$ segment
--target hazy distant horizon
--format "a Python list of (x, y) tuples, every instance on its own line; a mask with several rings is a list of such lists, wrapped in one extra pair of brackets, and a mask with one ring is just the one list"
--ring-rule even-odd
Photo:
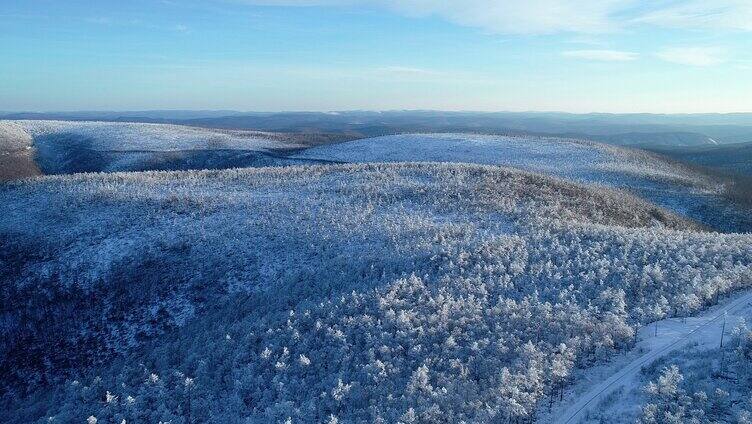
[(12, 114), (52, 114), (123, 113), (127, 114), (147, 112), (171, 112), (208, 113), (217, 114), (221, 113), (238, 114), (303, 114), (307, 113), (314, 114), (375, 113), (395, 113), (399, 112), (416, 113), (426, 112), (441, 113), (496, 114), (552, 114), (581, 116), (586, 115), (615, 115), (619, 116), (638, 115), (674, 116), (731, 115), (752, 115), (752, 109), (748, 110), (725, 112), (655, 112), (645, 111), (623, 112), (608, 112), (596, 111), (574, 112), (562, 110), (499, 110), (443, 109), (375, 109), (299, 110), (291, 109), (269, 110), (214, 109), (190, 108), (138, 108), (134, 109), (52, 109), (48, 110), (42, 109), (34, 110), (28, 109), (6, 110), (0, 110), (0, 116)]

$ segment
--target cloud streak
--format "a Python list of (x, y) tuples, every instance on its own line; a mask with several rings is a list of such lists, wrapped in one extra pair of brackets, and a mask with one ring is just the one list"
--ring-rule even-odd
[(678, 47), (674, 48), (668, 48), (661, 51), (656, 54), (657, 57), (665, 61), (677, 64), (692, 66), (700, 66), (700, 67), (716, 65), (725, 62), (724, 50), (717, 47)]
[(639, 17), (634, 21), (664, 27), (687, 29), (752, 31), (752, 3), (748, 0), (716, 0), (712, 1), (704, 0), (690, 0), (675, 4), (671, 6), (651, 11)]
[(542, 34), (562, 32), (593, 33), (602, 33), (614, 30), (614, 23), (610, 18), (611, 13), (634, 0), (530, 0), (524, 1), (494, 0), (467, 0), (460, 2), (454, 2), (438, 0), (246, 0), (245, 3), (270, 6), (360, 6), (386, 9), (410, 16), (436, 16), (460, 25), (479, 28), (492, 33), (533, 34)]
[(460, 25), (478, 28), (491, 33), (518, 34), (542, 34), (563, 33), (594, 34), (614, 32), (635, 25), (647, 25), (676, 28), (720, 30), (752, 31), (752, 3), (748, 0), (692, 0), (680, 2), (653, 2), (644, 0), (481, 0), (450, 1), (440, 0), (236, 0), (249, 4), (268, 6), (341, 6), (378, 8), (390, 10), (408, 16), (435, 16)]

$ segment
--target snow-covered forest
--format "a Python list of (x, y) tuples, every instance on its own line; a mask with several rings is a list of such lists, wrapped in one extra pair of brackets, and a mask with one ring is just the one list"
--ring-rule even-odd
[(20, 127), (35, 138), (59, 134), (75, 135), (90, 141), (92, 149), (100, 150), (155, 150), (159, 151), (213, 148), (259, 150), (279, 147), (285, 140), (271, 133), (249, 131), (219, 130), (178, 125), (119, 122), (21, 120), (17, 121), (3, 121), (3, 125), (14, 125)]
[(622, 191), (575, 184), (509, 168), (464, 164), (397, 163), (266, 168), (218, 171), (123, 173), (45, 177), (0, 186), (0, 252), (2, 287), (2, 401), (0, 419), (5, 422), (304, 422), (530, 422), (537, 408), (562, 394), (575, 367), (587, 367), (633, 345), (637, 327), (665, 316), (691, 314), (732, 291), (752, 286), (752, 235), (711, 233), (689, 220)]
[(641, 424), (700, 423), (734, 422), (742, 424), (752, 423), (752, 398), (749, 393), (752, 386), (752, 333), (745, 320), (733, 326), (724, 345), (711, 349), (704, 349), (696, 347), (672, 356), (644, 371), (645, 379), (650, 380), (643, 388), (646, 399), (637, 422)]
[(401, 134), (392, 136), (377, 137), (314, 147), (298, 153), (295, 157), (359, 163), (368, 162), (431, 161), (444, 162), (461, 162), (508, 166), (554, 176), (572, 181), (596, 184), (628, 190), (652, 202), (703, 223), (716, 230), (727, 232), (752, 232), (752, 220), (746, 206), (740, 208), (730, 197), (738, 197), (738, 180), (718, 179), (696, 169), (641, 150), (618, 147), (589, 141), (565, 138), (532, 136), (508, 136), (473, 134)]
[(256, 166), (274, 166), (304, 163), (312, 161), (287, 159), (283, 157), (285, 152), (329, 141), (326, 135), (289, 134), (251, 131), (212, 129), (175, 125), (116, 122), (9, 120), (0, 120), (0, 152), (24, 140), (33, 140), (36, 165), (46, 174), (66, 174), (86, 172), (103, 172), (165, 170), (214, 169)]
[(32, 137), (18, 125), (12, 125), (4, 121), (0, 121), (0, 182), (15, 179), (31, 177), (40, 174), (40, 170), (35, 160), (35, 151)]
[(219, 169), (243, 167), (281, 166), (318, 163), (342, 163), (424, 161), (473, 163), (514, 167), (583, 183), (591, 183), (628, 190), (652, 202), (702, 223), (715, 230), (726, 232), (752, 231), (752, 218), (746, 209), (735, 205), (746, 191), (732, 179), (718, 178), (647, 152), (574, 139), (525, 135), (511, 136), (473, 134), (406, 134), (339, 142), (348, 139), (327, 134), (280, 133), (203, 128), (177, 125), (117, 122), (5, 120), (0, 122), (0, 152), (22, 141), (33, 140), (34, 162), (15, 160), (12, 167), (17, 175), (56, 174), (164, 170)]

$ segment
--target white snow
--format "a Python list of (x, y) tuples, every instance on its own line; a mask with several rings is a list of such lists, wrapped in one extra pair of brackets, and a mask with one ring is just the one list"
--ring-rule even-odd
[(0, 151), (16, 150), (27, 149), (31, 149), (32, 137), (25, 130), (23, 126), (17, 123), (8, 121), (0, 121)]
[(33, 140), (35, 151), (34, 160), (44, 174), (68, 174), (86, 172), (107, 172), (184, 169), (218, 169), (254, 166), (276, 166), (290, 163), (277, 155), (278, 150), (297, 149), (303, 147), (294, 137), (286, 134), (201, 128), (175, 125), (134, 123), (20, 120), (16, 121), (0, 121), (0, 137), (5, 133), (13, 134), (15, 139)]
[(752, 232), (752, 219), (748, 212), (732, 205), (723, 197), (724, 185), (701, 173), (644, 151), (617, 147), (588, 141), (560, 138), (528, 136), (511, 136), (468, 134), (406, 134), (363, 139), (342, 143), (319, 146), (302, 151), (295, 157), (344, 162), (389, 162), (414, 161), (456, 162), (508, 166), (549, 175), (580, 183), (598, 184), (628, 190), (654, 203), (703, 223), (711, 228), (726, 232)]
[[(56, 383), (40, 390), (40, 399), (57, 399), (38, 409), (64, 423), (91, 414), (103, 422), (114, 416), (132, 419), (130, 406), (104, 404), (107, 398), (135, 399), (146, 422), (160, 422), (185, 413), (184, 396), (194, 396), (193, 421), (254, 422), (317, 422), (336, 415), (342, 422), (483, 422), (524, 420), (538, 412), (544, 421), (574, 423), (604, 399), (637, 388), (639, 368), (694, 342), (714, 345), (723, 313), (732, 318), (750, 306), (752, 291), (692, 318), (663, 320), (641, 328), (635, 350), (590, 370), (577, 369), (611, 357), (632, 343), (635, 326), (673, 313), (697, 311), (728, 292), (750, 289), (752, 235), (707, 233), (691, 222), (623, 192), (569, 182), (498, 166), (425, 163), (384, 163), (193, 172), (92, 174), (42, 178), (0, 186), (0, 258), (20, 266), (7, 268), (7, 297), (26, 301), (7, 303), (1, 354), (33, 348), (45, 358), (44, 370), (20, 368), (19, 376), (53, 373), (83, 355), (125, 353), (120, 362), (97, 367), (95, 376), (74, 376), (91, 384), (82, 388)], [(687, 195), (708, 189), (704, 178), (645, 154), (577, 140), (446, 134), (383, 137), (314, 148), (300, 153), (299, 158), (351, 162), (443, 161), (512, 166), (577, 181), (643, 189), (651, 197), (688, 209), (695, 200)], [(132, 152), (207, 149), (270, 149), (282, 143), (260, 134), (161, 125), (42, 121), (0, 123), (38, 138), (69, 134), (87, 142), (86, 149)], [(573, 374), (576, 383), (549, 415), (544, 409)], [(22, 344), (30, 332), (49, 342), (31, 346)], [(0, 412), (0, 417), (26, 410), (20, 398), (19, 404)], [(628, 413), (633, 404), (613, 402), (614, 413)], [(48, 303), (42, 320), (25, 321)], [(148, 347), (127, 351), (145, 339), (153, 340)], [(0, 357), (11, 362), (20, 356), (7, 354)]]
[(300, 146), (276, 140), (269, 134), (258, 132), (212, 129), (165, 124), (76, 121), (19, 120), (17, 121), (0, 121), (0, 127), (12, 125), (21, 127), (34, 138), (58, 134), (75, 135), (90, 142), (90, 148), (102, 151), (162, 151), (219, 149), (264, 150), (280, 148), (299, 147)]
[(700, 176), (689, 173), (685, 168), (671, 165), (645, 153), (587, 141), (560, 138), (525, 136), (507, 136), (472, 134), (406, 134), (371, 138), (315, 147), (299, 153), (296, 157), (349, 162), (395, 162), (406, 161), (459, 162), (510, 166), (584, 182), (594, 182), (615, 185), (613, 174), (622, 174), (622, 179), (627, 176), (675, 181), (699, 185), (703, 182)]
[[(556, 405), (551, 412), (543, 409), (539, 420), (544, 423), (571, 424), (587, 422), (589, 413), (597, 410), (599, 416), (623, 417), (636, 415), (641, 405), (637, 393), (644, 385), (639, 376), (641, 368), (690, 345), (695, 345), (708, 350), (719, 347), (725, 319), (726, 338), (737, 323), (752, 313), (752, 291), (744, 291), (713, 307), (693, 317), (664, 319), (644, 326), (638, 333), (638, 342), (635, 348), (607, 364), (585, 370), (577, 375), (577, 381), (565, 396), (565, 401)], [(598, 403), (613, 394), (618, 394), (619, 400), (604, 405)]]

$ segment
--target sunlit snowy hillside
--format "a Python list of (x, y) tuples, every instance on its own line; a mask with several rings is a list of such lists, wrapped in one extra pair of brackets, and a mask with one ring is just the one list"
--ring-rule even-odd
[(752, 236), (705, 233), (693, 223), (623, 192), (572, 184), (508, 168), (473, 165), (424, 163), (420, 164), (364, 164), (167, 173), (125, 173), (44, 177), (0, 186), (0, 277), (2, 281), (1, 422), (83, 422), (90, 416), (101, 422), (400, 422), (488, 422), (526, 419), (569, 384), (573, 371), (632, 346), (636, 327), (661, 317), (695, 312), (727, 293), (752, 285)]
[[(305, 147), (300, 137), (282, 134), (249, 131), (219, 130), (175, 125), (132, 123), (22, 120), (18, 121), (0, 121), (0, 134), (21, 134), (23, 138), (31, 138), (36, 151), (36, 162), (45, 174), (63, 174), (81, 172), (98, 172), (222, 168), (253, 166), (269, 166), (300, 162), (277, 157), (276, 152)], [(13, 142), (21, 136), (17, 136), (12, 139), (0, 137), (0, 145)]]
[(723, 196), (726, 187), (707, 175), (649, 153), (581, 140), (527, 136), (503, 136), (472, 134), (405, 134), (364, 139), (315, 147), (299, 153), (295, 157), (345, 162), (390, 162), (415, 161), (457, 162), (509, 166), (554, 176), (577, 182), (592, 183), (629, 190), (650, 201), (722, 231), (752, 231), (752, 217), (749, 212), (730, 204)]

